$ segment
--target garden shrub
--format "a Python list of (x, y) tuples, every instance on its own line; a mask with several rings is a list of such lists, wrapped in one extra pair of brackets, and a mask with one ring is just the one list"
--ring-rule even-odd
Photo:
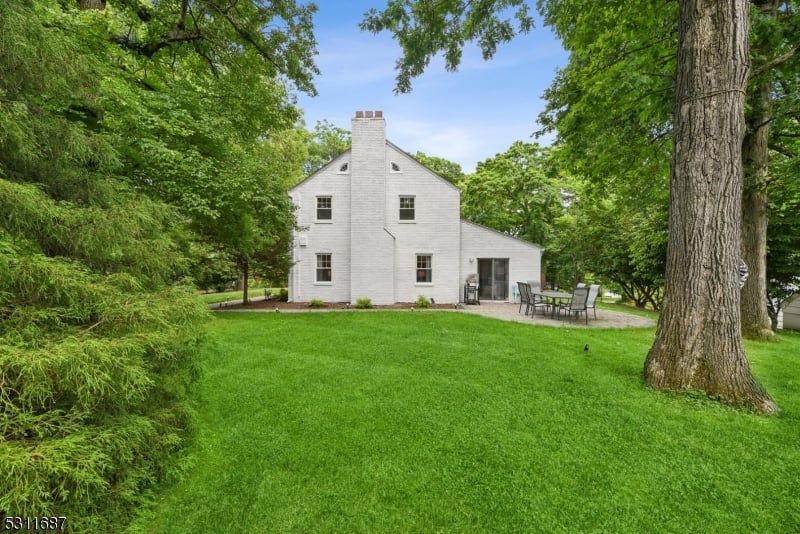
[(356, 308), (361, 309), (370, 309), (372, 306), (371, 299), (367, 298), (359, 298), (356, 303)]
[(325, 302), (320, 299), (313, 299), (309, 302), (308, 306), (312, 308), (320, 308), (325, 306)]
[(419, 308), (428, 308), (431, 306), (431, 302), (426, 296), (422, 295), (420, 295), (417, 300), (416, 303), (416, 307)]

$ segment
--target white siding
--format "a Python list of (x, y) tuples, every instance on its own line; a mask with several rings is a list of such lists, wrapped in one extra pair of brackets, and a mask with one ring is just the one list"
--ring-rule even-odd
[(541, 258), (542, 248), (538, 245), (519, 239), (514, 238), (462, 219), (461, 224), (461, 280), (462, 284), (468, 275), (478, 272), (478, 260), (482, 258), (507, 258), (509, 262), (509, 295), (513, 295), (513, 286), (519, 281), (540, 280), (541, 274)]
[[(459, 210), (460, 194), (457, 188), (420, 164), (390, 143), (386, 147), (388, 176), (386, 188), (387, 229), (396, 238), (396, 302), (413, 302), (421, 295), (432, 298), (438, 303), (456, 303), (459, 298)], [(416, 283), (416, 258), (417, 254), (432, 255), (432, 283)], [(399, 196), (413, 196), (415, 200), (415, 221), (401, 221), (399, 217)], [(391, 169), (394, 162), (399, 168), (399, 172)]]
[[(298, 225), (301, 229), (297, 232), (293, 245), (293, 255), (294, 263), (290, 277), (290, 300), (304, 302), (314, 299), (320, 299), (326, 302), (350, 301), (350, 203), (349, 174), (338, 172), (343, 163), (349, 163), (350, 155), (348, 151), (312, 177), (298, 185), (290, 192), (297, 209), (295, 213)], [(332, 283), (316, 283), (316, 256), (319, 252), (332, 254)], [(330, 222), (316, 220), (316, 196), (330, 195), (332, 199), (332, 218)]]
[(783, 321), (782, 328), (787, 329), (800, 330), (800, 295), (796, 295), (789, 299), (783, 310)]

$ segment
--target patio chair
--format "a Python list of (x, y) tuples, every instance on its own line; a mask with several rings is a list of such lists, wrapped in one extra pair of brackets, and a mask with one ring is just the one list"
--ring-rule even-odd
[(530, 281), (530, 279), (527, 283), (529, 289), (531, 306), (533, 309), (533, 315), (535, 315), (536, 308), (542, 308), (546, 310), (550, 305), (543, 301), (541, 294), (541, 286), (540, 282), (536, 281)]
[(525, 304), (526, 308), (525, 314), (527, 315), (530, 305), (530, 289), (527, 283), (523, 282), (517, 282), (519, 290), (520, 298), (520, 305), (517, 313), (521, 312), (522, 305)]
[(570, 322), (571, 322), (573, 314), (579, 316), (581, 312), (585, 315), (587, 327), (588, 325), (588, 321), (587, 304), (590, 288), (584, 287), (576, 287), (573, 291), (572, 297), (568, 305), (559, 306), (558, 311), (559, 318), (562, 310), (564, 310), (565, 314), (569, 314)]
[(587, 301), (587, 309), (593, 309), (594, 318), (596, 319), (596, 300), (599, 294), (600, 284), (592, 284), (589, 288), (589, 293)]

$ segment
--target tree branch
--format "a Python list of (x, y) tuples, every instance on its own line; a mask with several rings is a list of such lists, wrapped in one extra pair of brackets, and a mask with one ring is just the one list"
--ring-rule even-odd
[(783, 54), (774, 58), (751, 72), (750, 77), (751, 79), (756, 77), (782, 64), (796, 56), (800, 51), (800, 45), (799, 45), (792, 48)]
[(770, 142), (768, 145), (769, 149), (779, 153), (783, 155), (788, 158), (793, 159), (798, 155), (779, 144)]
[(147, 43), (142, 43), (137, 41), (129, 36), (119, 36), (112, 38), (112, 41), (126, 48), (134, 51), (146, 57), (151, 57), (161, 49), (173, 43), (186, 42), (193, 42), (203, 39), (203, 35), (198, 28), (191, 33), (175, 34), (175, 32), (159, 41)]

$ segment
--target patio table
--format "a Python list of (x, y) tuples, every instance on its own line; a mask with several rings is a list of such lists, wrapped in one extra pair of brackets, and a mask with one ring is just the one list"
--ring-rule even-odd
[(567, 303), (571, 301), (572, 293), (544, 290), (546, 291), (532, 291), (533, 294), (541, 296), (543, 300), (547, 301), (550, 305), (551, 309), (551, 317), (555, 319), (557, 304)]

